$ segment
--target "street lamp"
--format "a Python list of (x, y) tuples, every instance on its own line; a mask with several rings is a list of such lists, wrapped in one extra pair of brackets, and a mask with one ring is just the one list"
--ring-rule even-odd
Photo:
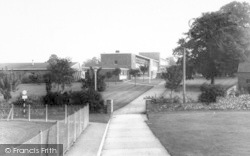
[(93, 67), (94, 71), (95, 79), (95, 91), (97, 91), (97, 71), (98, 67)]
[[(183, 103), (186, 103), (186, 49), (184, 46), (183, 57)], [(195, 20), (195, 18), (191, 18), (193, 19), (190, 19), (188, 23), (190, 28), (191, 28), (191, 21), (194, 20)], [(188, 38), (192, 39), (191, 38), (191, 35), (189, 30), (188, 34)]]

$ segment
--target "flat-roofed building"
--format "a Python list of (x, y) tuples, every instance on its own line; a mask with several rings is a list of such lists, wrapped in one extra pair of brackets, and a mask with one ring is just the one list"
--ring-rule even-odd
[[(105, 53), (101, 54), (101, 60), (102, 68), (113, 68), (113, 69), (117, 68), (121, 68), (125, 70), (134, 69), (139, 69), (139, 67), (145, 65), (149, 66), (149, 70), (150, 72), (151, 78), (155, 78), (159, 69), (160, 65), (160, 61), (152, 57), (148, 57), (144, 55), (139, 55), (131, 53), (121, 53), (118, 51), (115, 52), (117, 53)], [(149, 76), (149, 72), (148, 72), (144, 74)]]

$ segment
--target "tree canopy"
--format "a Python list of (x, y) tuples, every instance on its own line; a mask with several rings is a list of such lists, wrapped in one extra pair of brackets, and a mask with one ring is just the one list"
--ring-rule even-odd
[(177, 65), (172, 65), (174, 66), (171, 66), (167, 68), (167, 72), (162, 74), (163, 79), (166, 81), (165, 87), (169, 89), (170, 89), (171, 92), (170, 96), (172, 100), (172, 92), (179, 87), (179, 86), (181, 82), (183, 77), (182, 70), (181, 66)]
[(146, 65), (139, 66), (141, 72), (142, 72), (143, 76), (143, 80), (144, 82), (144, 77), (145, 73), (149, 70), (149, 66), (145, 64)]
[(250, 8), (248, 3), (232, 2), (222, 7), (219, 11), (215, 12), (203, 13), (201, 17), (196, 18), (192, 24), (190, 29), (185, 35), (188, 37), (183, 38), (178, 41), (178, 47), (174, 49), (174, 55), (183, 56), (183, 49), (186, 48), (187, 67), (192, 70), (188, 72), (190, 73), (197, 72), (202, 74), (206, 79), (211, 79), (211, 82), (213, 85), (215, 76), (226, 75), (230, 75), (234, 74), (237, 70), (238, 65), (240, 61), (246, 60), (246, 59), (250, 52), (249, 50), (250, 38), (249, 20), (250, 16)]
[(55, 58), (53, 61), (49, 62), (49, 64), (47, 68), (49, 72), (50, 76), (49, 76), (51, 80), (51, 83), (57, 84), (58, 90), (59, 91), (61, 86), (62, 92), (64, 89), (66, 84), (67, 85), (71, 85), (71, 84), (73, 80), (73, 75), (75, 72), (75, 70), (71, 68), (71, 64), (72, 64), (71, 60), (66, 58)]
[(84, 62), (83, 61), (83, 65), (86, 67), (90, 67), (99, 66), (101, 65), (101, 61), (96, 57), (91, 58), (93, 59), (89, 59)]
[(135, 87), (136, 85), (136, 77), (140, 75), (140, 70), (138, 69), (130, 69), (129, 72), (129, 74), (133, 76), (135, 79)]

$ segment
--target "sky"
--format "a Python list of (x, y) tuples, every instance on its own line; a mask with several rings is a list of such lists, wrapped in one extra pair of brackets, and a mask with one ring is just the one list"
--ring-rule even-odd
[[(118, 50), (122, 53), (155, 52), (160, 52), (163, 59), (172, 55), (172, 50), (177, 46), (177, 42), (179, 38), (183, 37), (183, 33), (188, 31), (189, 28), (188, 21), (193, 18), (199, 17), (202, 13), (216, 11), (222, 6), (233, 0), (0, 0), (0, 63), (29, 62), (44, 62), (48, 60), (51, 54), (55, 54), (59, 57), (63, 58), (67, 57), (76, 62), (82, 62), (93, 57), (100, 57), (100, 53), (113, 53)], [(250, 0), (244, 0), (248, 3)]]

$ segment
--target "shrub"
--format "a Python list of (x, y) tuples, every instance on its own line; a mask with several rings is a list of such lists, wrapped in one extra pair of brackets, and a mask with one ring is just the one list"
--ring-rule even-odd
[(106, 77), (102, 75), (98, 77), (97, 82), (97, 90), (100, 92), (105, 91), (106, 87), (105, 78)]
[(43, 81), (41, 75), (33, 73), (30, 75), (29, 74), (29, 78), (31, 83), (38, 83), (38, 84), (42, 82)]
[(98, 92), (92, 89), (88, 89), (90, 90), (83, 91), (83, 93), (81, 97), (84, 103), (89, 103), (91, 113), (92, 112), (97, 112), (104, 108), (104, 101), (101, 94)]
[(62, 94), (58, 92), (52, 92), (46, 93), (48, 94), (43, 97), (43, 102), (44, 104), (55, 105), (69, 104), (72, 105), (81, 105), (85, 106), (88, 102), (89, 104), (91, 113), (92, 112), (97, 112), (104, 108), (104, 101), (101, 94), (98, 92), (92, 89), (90, 89), (88, 90), (77, 91), (66, 93), (68, 92), (66, 92)]
[[(25, 101), (26, 104), (34, 106), (40, 106), (44, 103), (42, 101), (42, 97), (38, 96), (32, 95), (30, 96), (28, 96), (28, 97)], [(17, 106), (22, 106), (24, 102), (23, 98), (22, 100), (22, 95), (20, 95), (14, 102), (13, 100), (13, 104)]]
[(49, 92), (51, 93), (47, 93), (43, 98), (43, 100), (44, 104), (53, 105), (57, 105), (68, 104), (63, 102), (65, 102), (64, 99), (65, 98), (64, 95), (58, 92)]
[(208, 104), (212, 102), (216, 102), (216, 98), (220, 96), (224, 96), (225, 95), (225, 91), (222, 86), (218, 85), (204, 84), (200, 86), (200, 89), (201, 93), (199, 97), (199, 101), (202, 102), (206, 103)]

